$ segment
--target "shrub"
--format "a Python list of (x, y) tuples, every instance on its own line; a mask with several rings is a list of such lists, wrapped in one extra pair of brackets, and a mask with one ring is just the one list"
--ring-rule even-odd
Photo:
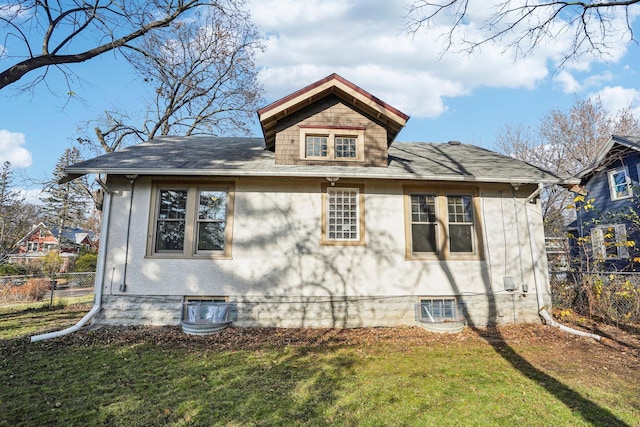
[(31, 278), (26, 283), (9, 287), (6, 292), (5, 298), (12, 301), (37, 301), (43, 298), (43, 297), (51, 288), (51, 283), (49, 279), (37, 278)]
[(29, 273), (27, 267), (21, 264), (9, 263), (0, 264), (0, 276), (5, 276), (24, 275)]
[(97, 263), (97, 253), (84, 253), (76, 258), (74, 271), (79, 272), (95, 272)]

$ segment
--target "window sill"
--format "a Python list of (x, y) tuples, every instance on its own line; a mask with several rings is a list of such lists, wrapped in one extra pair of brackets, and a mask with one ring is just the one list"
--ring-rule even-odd
[(323, 240), (319, 243), (323, 246), (365, 246), (365, 242), (363, 241), (343, 241), (337, 240), (335, 241)]
[(234, 258), (230, 255), (225, 254), (215, 255), (211, 254), (203, 255), (189, 255), (179, 254), (159, 254), (145, 255), (144, 259), (170, 259), (193, 260), (230, 260)]
[(476, 254), (447, 255), (431, 254), (408, 254), (404, 257), (406, 261), (483, 261), (483, 259)]

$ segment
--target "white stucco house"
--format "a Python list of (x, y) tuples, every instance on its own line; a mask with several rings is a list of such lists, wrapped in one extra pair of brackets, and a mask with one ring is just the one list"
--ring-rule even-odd
[(541, 213), (538, 198), (540, 183), (561, 183), (563, 177), (476, 146), (459, 143), (401, 143), (394, 140), (410, 117), (334, 73), (258, 111), (263, 138), (163, 137), (70, 166), (66, 170), (69, 179), (88, 174), (99, 174), (105, 189), (102, 238), (95, 292), (100, 309), (93, 322), (105, 324), (179, 324), (185, 300), (224, 300), (232, 306), (234, 326), (329, 327), (392, 326), (463, 319), (473, 325), (539, 321), (539, 305), (551, 305)]

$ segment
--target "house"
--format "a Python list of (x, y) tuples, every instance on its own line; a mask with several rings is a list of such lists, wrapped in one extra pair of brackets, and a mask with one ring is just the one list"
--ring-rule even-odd
[(576, 194), (576, 212), (577, 220), (572, 225), (574, 238), (574, 249), (579, 249), (585, 260), (589, 262), (589, 268), (607, 270), (634, 269), (634, 261), (636, 248), (635, 241), (640, 242), (639, 226), (637, 189), (640, 185), (640, 137), (613, 135), (610, 139), (599, 151), (592, 165), (579, 174), (580, 184), (572, 189)]
[(58, 251), (62, 261), (60, 272), (67, 272), (72, 266), (75, 259), (81, 249), (89, 250), (95, 247), (96, 243), (91, 233), (81, 229), (65, 227), (60, 232), (58, 227), (48, 228), (43, 222), (37, 225), (34, 225), (28, 233), (16, 243), (14, 253), (9, 255), (8, 262), (17, 264), (30, 265), (42, 263), (46, 255), (52, 251)]
[(68, 180), (87, 174), (100, 174), (105, 192), (102, 238), (95, 289), (100, 309), (93, 322), (108, 324), (178, 324), (189, 301), (225, 301), (233, 306), (235, 326), (321, 327), (350, 327), (414, 325), (418, 322), (463, 320), (472, 325), (540, 321), (538, 310), (550, 302), (542, 218), (538, 199), (540, 183), (562, 183), (562, 177), (520, 161), (471, 145), (459, 143), (402, 143), (394, 141), (410, 117), (335, 73), (257, 111), (264, 137), (258, 138), (208, 137), (162, 137), (67, 167)]

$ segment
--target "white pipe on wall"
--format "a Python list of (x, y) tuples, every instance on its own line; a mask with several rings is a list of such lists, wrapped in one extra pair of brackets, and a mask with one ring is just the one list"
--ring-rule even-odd
[(112, 195), (110, 191), (98, 180), (105, 191), (105, 198), (103, 208), (104, 215), (101, 229), (105, 232), (101, 234), (100, 246), (103, 250), (99, 250), (96, 273), (94, 303), (92, 308), (79, 322), (72, 326), (63, 330), (37, 335), (31, 336), (30, 341), (35, 342), (58, 337), (72, 333), (78, 330), (86, 324), (101, 309), (102, 291), (105, 274), (107, 243), (108, 238), (109, 224), (111, 213), (111, 201)]

